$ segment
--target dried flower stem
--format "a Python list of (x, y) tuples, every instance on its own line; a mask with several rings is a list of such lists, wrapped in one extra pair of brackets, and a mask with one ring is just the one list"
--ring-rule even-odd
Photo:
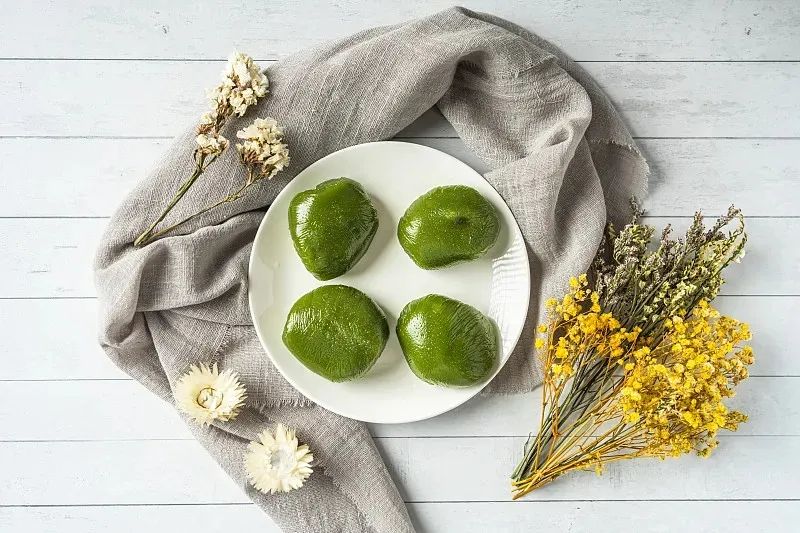
[(172, 226), (166, 230), (155, 232), (155, 228), (161, 223), (175, 206), (182, 198), (204, 171), (207, 165), (204, 166), (206, 154), (199, 154), (196, 158), (196, 163), (194, 172), (182, 183), (177, 191), (159, 217), (141, 234), (137, 238), (134, 242), (134, 246), (144, 246), (178, 225)]
[[(166, 228), (150, 234), (141, 244), (134, 244), (138, 246), (146, 244), (151, 241), (156, 239), (200, 216), (226, 203), (232, 202), (242, 197), (245, 191), (255, 183), (252, 177), (252, 171), (247, 182), (241, 187), (234, 192), (228, 195), (215, 203), (210, 205), (178, 222)], [(153, 228), (164, 218), (162, 216), (151, 228)], [(171, 205), (166, 212), (173, 207), (177, 200)]]

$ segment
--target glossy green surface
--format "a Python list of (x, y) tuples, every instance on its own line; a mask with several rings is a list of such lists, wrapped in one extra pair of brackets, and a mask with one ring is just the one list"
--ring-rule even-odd
[(367, 250), (378, 228), (378, 215), (370, 199), (359, 183), (347, 178), (338, 178), (323, 182), (314, 188), (300, 192), (291, 200), (288, 214), (290, 231), (295, 249), (307, 270), (319, 280), (329, 280), (344, 274), (357, 263)]
[(493, 322), (476, 309), (462, 302), (439, 295), (433, 294), (413, 301), (406, 305), (399, 316), (396, 331), (405, 357), (413, 373), (428, 383), (458, 387), (473, 385), (486, 379), (494, 368), (499, 354), (498, 333)]
[(294, 356), (310, 370), (331, 381), (338, 382), (356, 378), (370, 369), (383, 351), (389, 335), (389, 327), (383, 312), (366, 294), (352, 287), (341, 285), (326, 285), (313, 290), (299, 298), (291, 308), (284, 327), (282, 339), (285, 345)]
[(411, 204), (400, 220), (397, 232), (401, 246), (417, 265), (424, 269), (434, 269), (448, 266), (459, 262), (473, 260), (485, 254), (496, 242), (500, 229), (500, 218), (494, 207), (479, 193), (471, 187), (457, 185), (438, 187), (419, 197)]

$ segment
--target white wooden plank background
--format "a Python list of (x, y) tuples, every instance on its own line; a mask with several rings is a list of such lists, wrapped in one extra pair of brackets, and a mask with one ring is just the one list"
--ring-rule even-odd
[[(451, 5), (447, 0), (368, 1), (276, 0), (267, 3), (174, 1), (110, 2), (78, 0), (67, 3), (0, 0), (0, 281), (0, 331), (3, 339), (0, 381), (0, 531), (176, 531), (200, 523), (206, 531), (276, 530), (193, 441), (175, 414), (109, 363), (94, 342), (94, 292), (89, 268), (94, 247), (111, 211), (177, 133), (204, 108), (203, 95), (230, 49), (240, 47), (266, 63), (298, 49), (378, 24), (391, 24)], [(420, 531), (440, 532), (605, 531), (794, 531), (800, 519), (800, 313), (800, 161), (800, 4), (794, 0), (681, 1), (475, 0), (464, 5), (503, 16), (556, 42), (596, 77), (624, 114), (653, 168), (652, 193), (646, 204), (653, 222), (684, 226), (695, 209), (718, 215), (733, 201), (749, 215), (751, 245), (745, 262), (732, 268), (719, 307), (752, 323), (758, 360), (733, 404), (747, 408), (752, 418), (739, 433), (724, 437), (715, 457), (617, 464), (600, 479), (589, 473), (570, 476), (520, 502), (509, 502), (506, 477), (538, 412), (538, 395), (478, 398), (442, 417), (410, 425), (371, 427)], [(401, 134), (402, 139), (439, 148), (485, 170), (437, 113), (431, 111)]]

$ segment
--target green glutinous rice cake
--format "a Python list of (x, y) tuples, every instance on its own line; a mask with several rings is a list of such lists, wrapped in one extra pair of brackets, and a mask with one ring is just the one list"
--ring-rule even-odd
[(352, 287), (341, 285), (326, 285), (315, 289), (300, 297), (294, 304), (288, 314), (282, 336), (283, 343), (295, 357), (311, 371), (333, 382), (340, 382), (354, 379), (362, 375), (372, 367), (383, 351), (389, 336), (389, 327), (383, 311), (364, 293)]
[(462, 302), (437, 294), (431, 294), (408, 303), (400, 313), (396, 329), (399, 341), (406, 360), (414, 374), (429, 383), (454, 387), (474, 386), (489, 377), (497, 364), (499, 348), (499, 336), (494, 322), (476, 309)]

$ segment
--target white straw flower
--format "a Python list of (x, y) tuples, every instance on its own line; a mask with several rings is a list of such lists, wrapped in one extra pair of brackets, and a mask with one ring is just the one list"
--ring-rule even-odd
[(229, 141), (223, 136), (213, 132), (208, 133), (202, 133), (196, 136), (196, 143), (198, 146), (199, 152), (208, 155), (217, 155), (223, 152), (229, 145)]
[(283, 141), (283, 132), (275, 119), (269, 117), (265, 119), (259, 118), (245, 128), (237, 132), (237, 137), (245, 142), (235, 145), (240, 154), (242, 162), (247, 165), (260, 167), (260, 174), (257, 179), (273, 177), (277, 172), (288, 166), (290, 160), (288, 147)]
[(198, 366), (192, 365), (189, 370), (178, 380), (174, 392), (175, 398), (180, 409), (202, 425), (209, 425), (213, 420), (227, 421), (235, 418), (243, 405), (246, 397), (244, 386), (239, 382), (237, 373), (229, 369), (219, 373), (216, 363), (210, 365), (202, 363)]
[(245, 459), (245, 465), (249, 482), (259, 491), (265, 493), (287, 492), (301, 487), (312, 472), (310, 464), (314, 459), (306, 444), (299, 446), (294, 430), (287, 428), (281, 424), (277, 424), (274, 434), (268, 430), (262, 431), (258, 436), (259, 442), (250, 442)]
[(265, 96), (268, 91), (268, 80), (249, 55), (239, 52), (233, 52), (229, 58), (223, 74), (223, 80), (221, 84), (212, 90), (210, 95), (212, 100), (223, 107), (230, 106), (234, 114), (241, 116), (245, 113), (248, 107), (255, 104), (258, 98)]

